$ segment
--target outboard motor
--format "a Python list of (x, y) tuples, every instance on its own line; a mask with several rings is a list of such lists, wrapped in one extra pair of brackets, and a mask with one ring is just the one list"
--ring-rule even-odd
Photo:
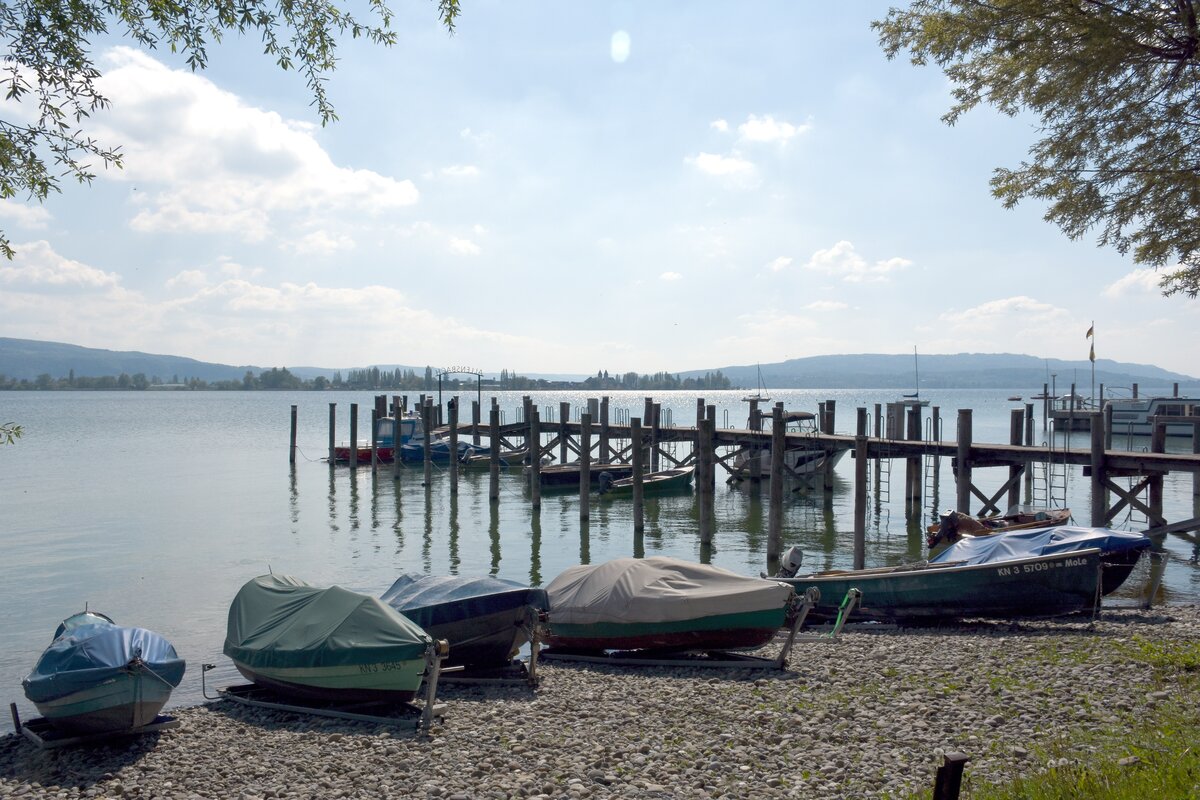
[(780, 578), (791, 578), (796, 575), (803, 563), (803, 553), (798, 546), (792, 546), (786, 552), (781, 560), (780, 567), (776, 576)]
[(611, 488), (614, 479), (611, 473), (607, 471), (603, 471), (598, 475), (599, 493), (602, 494), (609, 492)]

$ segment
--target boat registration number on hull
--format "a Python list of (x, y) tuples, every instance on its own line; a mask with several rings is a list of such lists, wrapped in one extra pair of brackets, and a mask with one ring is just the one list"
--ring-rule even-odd
[(997, 576), (1008, 576), (1041, 572), (1064, 567), (1077, 567), (1086, 566), (1087, 560), (1083, 558), (1067, 558), (1060, 561), (1030, 563), (1005, 567), (998, 567)]
[(359, 665), (360, 674), (368, 674), (397, 671), (402, 671), (406, 669), (406, 662), (379, 662), (375, 663)]

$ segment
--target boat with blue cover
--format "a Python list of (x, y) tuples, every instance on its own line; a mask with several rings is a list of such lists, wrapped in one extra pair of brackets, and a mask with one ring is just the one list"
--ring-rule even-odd
[(242, 586), (230, 607), (224, 651), (242, 675), (254, 683), (283, 694), (319, 700), (404, 702), (413, 698), (421, 686), (434, 641), (423, 629), (379, 599), (337, 586), (318, 588), (291, 576), (270, 574), (254, 578)]
[(186, 665), (169, 641), (157, 633), (141, 628), (120, 626), (107, 616), (93, 611), (85, 611), (67, 618), (58, 626), (51, 644), (22, 683), (26, 696), (49, 723), (59, 732), (79, 735), (102, 734), (136, 730), (152, 723), (182, 679)]
[(621, 558), (595, 565), (577, 565), (564, 571), (545, 587), (550, 605), (547, 646), (571, 650), (600, 650), (697, 651), (758, 648), (771, 640), (784, 623), (795, 596), (790, 585), (776, 580), (748, 577), (718, 567), (662, 556), (641, 559)]
[[(425, 437), (417, 436), (407, 442), (400, 447), (400, 456), (403, 463), (424, 462), (426, 442)], [(451, 450), (450, 438), (446, 437), (435, 437), (429, 442), (430, 460), (436, 463), (449, 463)], [(464, 463), (477, 456), (490, 454), (490, 447), (481, 445), (474, 445), (459, 438), (455, 452), (455, 458)]]
[(1116, 530), (1100, 527), (1054, 525), (1040, 528), (1000, 532), (989, 536), (968, 536), (951, 545), (929, 560), (931, 564), (994, 564), (1035, 556), (1059, 555), (1094, 548), (1099, 550), (1102, 573), (1101, 593), (1106, 595), (1116, 590), (1127, 578), (1143, 553), (1151, 547), (1151, 539), (1142, 533)]
[(447, 640), (450, 650), (444, 663), (448, 665), (479, 666), (508, 666), (523, 645), (530, 641), (533, 628), (548, 606), (545, 590), (490, 576), (430, 576), (401, 574), (380, 599), (418, 625), (434, 638)]
[[(406, 412), (397, 417), (382, 417), (376, 420), (375, 442), (377, 458), (382, 462), (387, 463), (393, 460), (397, 442), (402, 446), (421, 434), (422, 425), (420, 416), (412, 412)], [(339, 462), (349, 462), (352, 448), (356, 455), (356, 463), (369, 463), (371, 459), (371, 442), (367, 440), (360, 440), (353, 449), (347, 442), (334, 447), (334, 461)]]

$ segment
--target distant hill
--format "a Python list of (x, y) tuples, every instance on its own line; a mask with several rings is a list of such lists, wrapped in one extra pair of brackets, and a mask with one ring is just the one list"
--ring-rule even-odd
[[(73, 371), (77, 378), (142, 374), (164, 380), (196, 378), (203, 381), (240, 380), (248, 370), (257, 374), (266, 368), (250, 365), (224, 365), (176, 356), (87, 348), (70, 344), (0, 337), (0, 375), (13, 379), (35, 380), (41, 373), (62, 379)], [(735, 365), (676, 373), (683, 378), (700, 376), (719, 370), (738, 387), (757, 388), (759, 368), (767, 389), (811, 388), (893, 388), (911, 393), (915, 386), (914, 359), (911, 354), (856, 354), (816, 356), (760, 365)], [(1081, 388), (1091, 386), (1091, 363), (1087, 360), (1067, 361), (1012, 354), (956, 354), (952, 355), (921, 355), (916, 364), (922, 390), (948, 388), (992, 388), (1038, 390), (1056, 373), (1056, 389), (1063, 395), (1073, 381)], [(1168, 390), (1177, 382), (1182, 388), (1200, 389), (1200, 379), (1151, 366), (1097, 359), (1095, 381), (1108, 387), (1127, 387), (1137, 382), (1141, 391)], [(305, 380), (366, 367), (338, 368), (287, 366), (292, 373)], [(572, 374), (526, 373), (529, 378), (578, 381), (595, 372)], [(382, 370), (410, 370), (423, 375), (426, 366), (373, 365)]]

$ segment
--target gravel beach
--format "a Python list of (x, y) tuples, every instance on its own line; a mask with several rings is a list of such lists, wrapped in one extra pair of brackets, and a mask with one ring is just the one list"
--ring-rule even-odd
[(444, 716), (428, 733), (256, 709), (225, 701), (170, 712), (182, 722), (178, 729), (95, 746), (43, 751), (15, 734), (0, 738), (0, 797), (47, 798), (610, 798), (849, 798), (895, 796), (931, 788), (943, 751), (967, 753), (966, 782), (1001, 781), (1043, 770), (1062, 759), (1088, 759), (1088, 748), (1061, 749), (1062, 738), (1083, 730), (1118, 737), (1161, 703), (1196, 702), (1133, 654), (1145, 642), (1200, 643), (1200, 606), (1167, 606), (1150, 610), (1110, 609), (1095, 619), (966, 624), (955, 627), (844, 631), (837, 641), (797, 642), (787, 671), (611, 667), (547, 661), (539, 664), (540, 688), (440, 685)]

